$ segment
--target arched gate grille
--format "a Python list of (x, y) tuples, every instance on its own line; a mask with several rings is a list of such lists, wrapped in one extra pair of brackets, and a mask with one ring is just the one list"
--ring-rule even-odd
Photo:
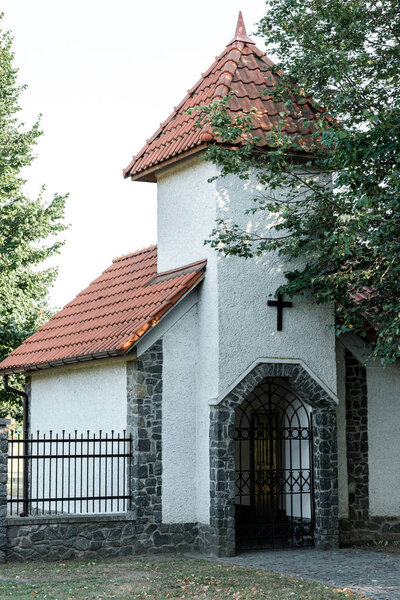
[(238, 549), (313, 546), (314, 519), (313, 494), (312, 431), (312, 416), (310, 407), (305, 404), (288, 388), (271, 378), (258, 385), (236, 410), (235, 423), (235, 474), (236, 544)]

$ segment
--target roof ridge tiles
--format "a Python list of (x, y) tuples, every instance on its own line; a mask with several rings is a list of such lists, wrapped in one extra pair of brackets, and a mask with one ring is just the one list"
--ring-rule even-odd
[[(282, 71), (278, 70), (275, 65), (254, 43), (247, 35), (242, 14), (239, 13), (235, 36), (190, 90), (149, 140), (133, 158), (124, 172), (124, 177), (130, 177), (135, 180), (156, 182), (158, 169), (175, 163), (182, 157), (204, 151), (210, 142), (221, 142), (212, 135), (211, 127), (207, 124), (201, 128), (194, 128), (198, 116), (195, 112), (186, 118), (186, 109), (197, 107), (225, 97), (235, 90), (235, 86), (239, 81), (242, 87), (240, 95), (228, 97), (227, 109), (233, 114), (241, 109), (245, 114), (249, 109), (249, 105), (264, 103), (264, 110), (259, 110), (261, 122), (256, 127), (268, 131), (271, 126), (270, 118), (279, 113), (278, 107), (271, 110), (271, 97), (264, 98), (262, 88), (272, 89), (282, 75)], [(309, 115), (299, 115), (299, 120), (287, 126), (292, 133), (295, 129), (300, 140), (304, 134), (301, 118), (313, 121), (317, 119), (318, 108), (311, 98), (300, 102), (310, 108)], [(265, 136), (256, 144), (267, 149), (270, 142)], [(303, 139), (304, 146), (310, 146), (311, 142), (307, 137)], [(293, 101), (295, 111), (299, 109), (299, 104)], [(246, 86), (251, 86), (251, 92), (246, 90)], [(312, 124), (310, 127), (313, 132), (316, 127)]]
[[(114, 264), (133, 257), (141, 255), (147, 252), (152, 252), (156, 251), (158, 245), (154, 244), (149, 246), (148, 246), (130, 253), (117, 257), (114, 258), (112, 262)], [(109, 266), (107, 270), (111, 268)]]
[(202, 259), (180, 267), (157, 273), (145, 286), (154, 285), (159, 282), (159, 280), (165, 277), (176, 274), (177, 276), (183, 271), (189, 271), (193, 270), (197, 267), (205, 267), (207, 263), (207, 259)]
[[(217, 82), (215, 90), (213, 95), (212, 100), (216, 100), (218, 98), (222, 98), (230, 92), (230, 90), (234, 74), (238, 67), (244, 45), (243, 43), (239, 43), (230, 54), (233, 54), (234, 50), (237, 55), (236, 60), (233, 56), (229, 58), (223, 66), (222, 70)], [(229, 63), (232, 63), (236, 65), (235, 69), (226, 68)], [(222, 94), (224, 86), (226, 88), (226, 92)]]

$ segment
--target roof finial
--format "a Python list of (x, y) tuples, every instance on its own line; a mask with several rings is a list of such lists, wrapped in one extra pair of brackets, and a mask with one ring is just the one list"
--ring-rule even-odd
[(254, 43), (247, 35), (246, 29), (241, 11), (239, 11), (239, 14), (236, 29), (235, 35), (233, 39), (230, 43), (230, 44), (236, 41), (239, 41), (254, 44)]

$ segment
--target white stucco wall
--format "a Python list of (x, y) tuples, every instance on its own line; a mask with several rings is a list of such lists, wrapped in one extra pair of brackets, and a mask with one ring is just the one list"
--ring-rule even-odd
[(167, 170), (158, 177), (157, 187), (158, 199), (158, 267), (159, 271), (175, 268), (202, 259), (207, 258), (206, 278), (199, 289), (198, 320), (198, 343), (196, 377), (196, 432), (195, 436), (196, 454), (196, 508), (197, 522), (209, 523), (209, 400), (218, 395), (218, 297), (217, 274), (217, 254), (202, 242), (209, 237), (215, 223), (216, 213), (216, 184), (206, 181), (217, 172), (213, 165), (194, 159)]
[(163, 353), (164, 359), (163, 370), (162, 429), (162, 458), (163, 462), (162, 479), (162, 517), (164, 523), (192, 522), (197, 520), (196, 509), (196, 390), (197, 338), (197, 305), (193, 305), (163, 336)]
[(400, 444), (399, 437), (400, 415), (400, 361), (384, 368), (379, 361), (368, 361), (368, 349), (362, 340), (353, 334), (345, 334), (340, 338), (343, 343), (361, 363), (367, 363), (368, 421), (369, 488), (369, 508), (371, 516), (400, 516), (400, 471), (398, 467), (400, 463)]
[(126, 417), (127, 413), (126, 398), (126, 362), (117, 359), (113, 361), (98, 361), (88, 362), (81, 365), (50, 369), (33, 374), (31, 380), (31, 431), (45, 433), (51, 431), (60, 433), (63, 429), (68, 433), (72, 433), (76, 430), (80, 433), (84, 433), (89, 429), (92, 433), (101, 430), (105, 433), (110, 431), (121, 432), (126, 428)]
[[(301, 359), (322, 381), (332, 392), (336, 393), (335, 337), (332, 327), (334, 315), (332, 306), (318, 305), (309, 298), (299, 297), (293, 299), (293, 307), (283, 310), (283, 331), (277, 332), (277, 309), (267, 305), (268, 299), (285, 280), (284, 272), (289, 266), (277, 255), (268, 254), (262, 257), (246, 260), (235, 257), (219, 257), (218, 264), (219, 320), (219, 396), (224, 395), (224, 390), (255, 360), (268, 357), (279, 358)], [(217, 191), (218, 217), (231, 220), (248, 231), (261, 230), (269, 224), (266, 216), (264, 226), (260, 228), (261, 215), (245, 215), (244, 210), (254, 205), (252, 199), (260, 194), (261, 189), (257, 187), (255, 180), (242, 181), (232, 176), (217, 180)]]
[[(207, 257), (206, 276), (198, 291), (197, 326), (198, 343), (195, 369), (196, 401), (195, 420), (196, 458), (196, 520), (207, 523), (209, 519), (209, 405), (225, 395), (229, 387), (253, 364), (266, 359), (302, 361), (334, 396), (336, 392), (335, 340), (333, 330), (328, 327), (333, 321), (333, 308), (317, 306), (310, 299), (298, 298), (294, 300), (294, 307), (284, 312), (284, 331), (276, 332), (276, 309), (267, 307), (268, 298), (283, 280), (284, 265), (281, 260), (270, 256), (250, 261), (234, 258), (225, 258), (203, 244), (209, 237), (218, 216), (231, 217), (234, 222), (242, 222), (245, 209), (249, 207), (256, 191), (254, 182), (244, 182), (232, 177), (208, 183), (208, 179), (217, 173), (216, 167), (194, 158), (168, 168), (158, 176), (158, 268), (160, 272), (178, 267)], [(169, 395), (182, 393), (182, 402), (192, 402), (192, 386), (184, 389), (175, 378), (170, 383)], [(189, 504), (187, 510), (188, 515), (193, 508)], [(171, 512), (169, 519), (178, 518)], [(179, 451), (184, 455), (183, 445)], [(185, 359), (182, 364), (186, 370)]]
[[(51, 430), (54, 438), (65, 429), (65, 437), (74, 436), (76, 430), (79, 442), (65, 445), (65, 451), (74, 454), (88, 454), (93, 455), (112, 450), (116, 453), (123, 451), (123, 446), (115, 441), (113, 445), (91, 441), (94, 435), (98, 438), (101, 429), (103, 438), (114, 430), (115, 437), (126, 429), (127, 419), (127, 380), (125, 360), (116, 359), (90, 362), (80, 365), (51, 369), (31, 375), (31, 431), (35, 437), (37, 430), (48, 439)], [(99, 500), (80, 503), (67, 498), (96, 497), (110, 495), (112, 489), (121, 494), (127, 493), (127, 483), (123, 458), (101, 458), (97, 457), (66, 461), (55, 458), (39, 461), (32, 460), (32, 471), (38, 475), (32, 478), (32, 499), (65, 497), (63, 503), (58, 501), (33, 503), (33, 508), (43, 512), (73, 512), (81, 508), (88, 513), (126, 512), (125, 501)], [(54, 442), (45, 444), (38, 443), (36, 453), (54, 457), (61, 455), (64, 447)], [(85, 435), (89, 429), (89, 438)], [(81, 436), (86, 441), (80, 441)]]
[(213, 262), (216, 256), (214, 251), (203, 244), (204, 240), (208, 238), (215, 223), (216, 213), (216, 182), (210, 183), (207, 180), (216, 174), (216, 167), (194, 158), (166, 170), (157, 176), (157, 210), (158, 232), (157, 236), (158, 252), (158, 272), (172, 269), (202, 259), (207, 258)]
[(400, 516), (400, 440), (399, 436), (400, 416), (400, 365), (397, 363), (388, 367), (384, 368), (377, 361), (367, 367), (368, 405), (369, 472), (370, 506), (370, 516)]

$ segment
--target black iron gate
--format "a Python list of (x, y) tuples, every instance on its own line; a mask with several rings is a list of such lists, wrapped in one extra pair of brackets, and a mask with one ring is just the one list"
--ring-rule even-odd
[(236, 544), (238, 550), (262, 548), (313, 546), (314, 521), (313, 490), (312, 414), (310, 407), (305, 404), (289, 389), (271, 378), (257, 386), (236, 411), (235, 426), (235, 484)]

